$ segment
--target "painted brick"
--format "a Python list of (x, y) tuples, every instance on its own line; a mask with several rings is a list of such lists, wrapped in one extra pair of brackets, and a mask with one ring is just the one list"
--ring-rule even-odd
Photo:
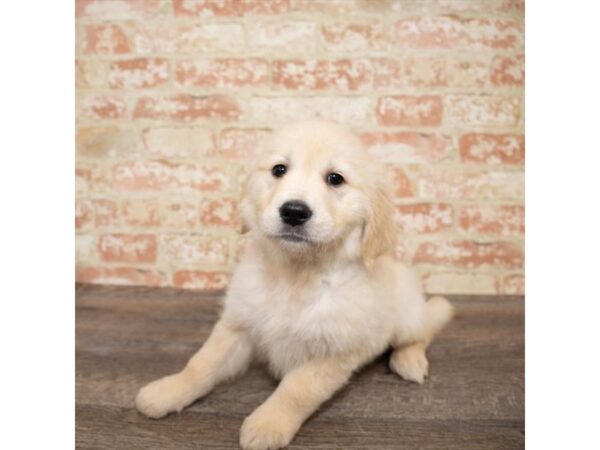
[(383, 52), (389, 49), (390, 43), (390, 33), (387, 26), (381, 22), (369, 23), (358, 23), (336, 22), (337, 23), (323, 25), (321, 32), (321, 37), (323, 45), (328, 52), (351, 52), (370, 51)]
[(406, 171), (399, 167), (393, 167), (389, 170), (391, 170), (393, 185), (393, 190), (394, 196), (398, 198), (402, 198), (413, 197), (415, 194), (415, 189), (409, 177), (407, 176)]
[(104, 24), (91, 24), (85, 27), (85, 35), (83, 45), (83, 51), (87, 54), (111, 55), (126, 54), (131, 51), (130, 44), (125, 32), (119, 25), (110, 23)]
[(106, 64), (104, 61), (94, 60), (77, 60), (75, 66), (75, 76), (76, 88), (82, 88), (86, 89), (91, 88), (103, 88), (107, 86), (108, 82), (108, 69)]
[(212, 130), (208, 128), (191, 127), (154, 127), (146, 129), (142, 132), (144, 145), (149, 154), (155, 157), (170, 158), (187, 158), (206, 157), (215, 155), (216, 151), (216, 147), (215, 136)]
[(457, 87), (468, 88), (472, 90), (478, 90), (486, 85), (490, 77), (490, 62), (488, 57), (476, 55), (470, 56), (453, 55), (452, 57), (442, 56), (415, 56), (407, 58), (404, 62), (404, 72), (401, 76), (408, 87), (423, 88), (434, 88)]
[(76, 281), (82, 283), (113, 285), (127, 285), (156, 287), (164, 285), (164, 276), (161, 272), (151, 269), (143, 269), (123, 267), (81, 267), (76, 269)]
[(204, 17), (217, 16), (235, 16), (262, 15), (281, 14), (290, 11), (290, 0), (271, 0), (267, 1), (263, 0), (173, 0), (173, 7), (174, 11), (177, 16), (200, 16)]
[(443, 107), (441, 97), (429, 95), (423, 96), (409, 96), (401, 95), (399, 96), (388, 96), (380, 97), (377, 103), (376, 110), (377, 121), (381, 125), (390, 126), (394, 125), (417, 126), (437, 126), (441, 124)]
[(524, 197), (524, 173), (520, 171), (471, 171), (460, 168), (453, 168), (434, 167), (421, 169), (417, 175), (418, 181), (418, 195), (424, 198), (451, 199), (479, 199), (502, 200), (517, 200), (522, 201)]
[(464, 56), (457, 55), (449, 59), (443, 56), (429, 57), (410, 57), (402, 60), (387, 58), (380, 58), (372, 59), (374, 78), (373, 83), (375, 88), (399, 88), (404, 86), (425, 88), (430, 87), (483, 87), (490, 77), (489, 62), (486, 57)]
[(507, 12), (515, 12), (519, 14), (524, 15), (525, 5), (525, 0), (503, 0), (501, 4), (500, 11)]
[(471, 133), (461, 136), (459, 143), (460, 157), (463, 162), (487, 164), (523, 165), (525, 161), (525, 140), (523, 135), (505, 134), (487, 134)]
[(77, 233), (75, 237), (75, 251), (76, 265), (82, 265), (91, 264), (95, 263), (96, 257), (96, 253), (97, 241), (96, 236), (91, 234), (87, 234)]
[(223, 192), (231, 188), (231, 181), (228, 175), (221, 166), (205, 164), (181, 163), (169, 163), (162, 161), (137, 161), (120, 164), (113, 167), (113, 176), (112, 185), (114, 189), (122, 191), (173, 191), (186, 192), (191, 190), (195, 191), (212, 192), (216, 191)]
[(525, 276), (518, 274), (514, 274), (512, 275), (508, 275), (504, 277), (503, 289), (503, 293), (509, 295), (525, 295)]
[(368, 60), (360, 59), (344, 59), (340, 60), (297, 60), (273, 61), (272, 68), (273, 85), (277, 88), (291, 90), (323, 90), (350, 91), (363, 90), (370, 87), (372, 70)]
[(522, 50), (524, 46), (524, 27), (523, 22), (510, 19), (464, 19), (462, 21), (467, 37), (467, 45), (472, 48), (477, 49), (485, 48), (502, 49), (517, 49)]
[(95, 220), (94, 224), (96, 228), (105, 228), (116, 227), (120, 225), (119, 207), (118, 202), (112, 199), (94, 199), (92, 201), (94, 209), (94, 214)]
[(193, 230), (199, 228), (199, 207), (197, 202), (186, 200), (179, 200), (165, 199), (161, 202), (160, 209), (160, 221), (163, 229), (170, 230)]
[(251, 129), (229, 128), (221, 131), (220, 140), (220, 149), (223, 156), (230, 159), (246, 161), (257, 155), (259, 143), (271, 132), (265, 129)]
[(407, 132), (367, 132), (361, 134), (361, 138), (368, 149), (379, 161), (386, 163), (436, 163), (448, 158), (451, 154), (453, 148), (451, 138), (440, 134), (431, 134)]
[(266, 86), (269, 81), (269, 65), (266, 60), (257, 58), (249, 59), (225, 58), (227, 59), (206, 59), (186, 60), (177, 62), (174, 71), (175, 80), (179, 86), (192, 86), (206, 88), (228, 88), (257, 87)]
[(404, 86), (405, 82), (404, 66), (401, 60), (394, 58), (373, 58), (371, 62), (373, 73), (373, 86), (375, 89), (392, 88), (400, 88)]
[(408, 8), (412, 13), (427, 14), (431, 14), (432, 11), (442, 12), (447, 14), (468, 13), (493, 13), (497, 11), (503, 11), (505, 0), (429, 0), (425, 1), (415, 1), (407, 2), (397, 1), (392, 3), (392, 11), (405, 12)]
[(465, 268), (493, 267), (508, 268), (518, 268), (522, 267), (524, 260), (522, 247), (506, 242), (495, 242), (483, 243), (471, 241), (434, 241), (432, 242), (423, 242), (418, 245), (414, 258), (415, 263), (422, 264), (432, 264), (446, 266), (453, 266)]
[(168, 0), (75, 0), (76, 17), (87, 17), (95, 19), (142, 19), (166, 12), (168, 5)]
[(303, 54), (316, 49), (317, 24), (311, 21), (262, 21), (250, 24), (248, 28), (249, 44), (251, 48), (257, 51), (284, 51), (286, 54), (290, 52), (300, 52)]
[(403, 19), (395, 23), (395, 42), (397, 47), (402, 48), (451, 48), (456, 47), (465, 41), (466, 37), (465, 32), (461, 23), (457, 18), (444, 16), (440, 17), (419, 17)]
[(514, 126), (518, 124), (521, 112), (520, 99), (515, 96), (468, 95), (451, 95), (446, 98), (445, 107), (445, 111), (449, 122), (457, 126), (464, 127), (469, 127), (484, 126), (493, 127)]
[(91, 170), (87, 168), (76, 168), (75, 173), (75, 190), (76, 194), (84, 193), (88, 191), (91, 191), (90, 186)]
[(88, 200), (82, 200), (78, 199), (75, 203), (75, 228), (78, 230), (82, 230), (88, 228), (93, 224), (93, 218), (94, 212), (92, 203)]
[(472, 92), (486, 86), (490, 77), (490, 62), (488, 56), (477, 54), (476, 55), (464, 56), (456, 55), (448, 59), (447, 66), (447, 81), (448, 86), (453, 87), (467, 88)]
[(194, 24), (182, 23), (175, 21), (148, 23), (138, 22), (132, 32), (132, 40), (135, 52), (142, 55), (158, 53), (171, 54), (190, 53), (195, 55), (203, 53), (226, 52), (233, 54), (243, 53), (245, 46), (244, 30), (242, 24), (230, 23), (214, 23)]
[(75, 174), (75, 190), (78, 195), (102, 192), (109, 188), (109, 176), (104, 167), (95, 165), (84, 167), (76, 167)]
[(115, 234), (109, 234), (101, 235), (98, 240), (98, 252), (102, 260), (107, 261), (134, 262), (146, 262), (150, 263), (156, 261), (157, 251), (157, 243), (156, 236), (145, 234), (128, 234), (119, 233)]
[(524, 41), (524, 31), (521, 23), (511, 20), (470, 19), (453, 16), (432, 16), (430, 17), (417, 17), (402, 19), (395, 23), (395, 42), (398, 48), (413, 48), (418, 49), (437, 48), (441, 49), (460, 48), (470, 48), (474, 49), (487, 48), (503, 49), (522, 48)]
[(502, 206), (492, 205), (472, 205), (461, 209), (459, 217), (459, 222), (460, 230), (465, 233), (471, 233), (486, 234), (504, 236), (523, 236), (525, 232), (525, 211), (523, 206), (518, 206), (506, 205)]
[(523, 54), (515, 56), (496, 56), (492, 62), (491, 75), (491, 81), (494, 85), (501, 86), (523, 86), (525, 81), (525, 65), (524, 56)]
[(451, 205), (440, 203), (418, 203), (414, 204), (405, 204), (396, 206), (395, 222), (398, 226), (398, 230), (402, 233), (419, 233), (423, 234), (443, 231), (451, 228), (453, 223), (453, 217), (454, 211)]
[(229, 280), (229, 274), (225, 272), (211, 272), (191, 270), (181, 270), (173, 273), (173, 286), (179, 288), (192, 289), (204, 291), (220, 291), (225, 289)]
[(160, 226), (159, 207), (159, 201), (155, 198), (149, 199), (132, 199), (124, 200), (121, 204), (120, 212), (123, 218), (123, 222), (127, 225), (134, 228), (141, 228), (156, 227)]
[(78, 157), (93, 158), (101, 158), (130, 157), (135, 154), (140, 145), (137, 133), (132, 129), (113, 126), (107, 127), (81, 127), (77, 129), (76, 138), (76, 151)]
[(405, 63), (406, 69), (405, 77), (408, 85), (414, 87), (443, 87), (448, 85), (448, 63), (445, 57), (436, 56), (438, 57), (412, 57), (407, 59)]
[(239, 106), (236, 100), (230, 97), (221, 95), (203, 96), (195, 96), (184, 94), (177, 94), (173, 95), (152, 97), (143, 97), (139, 99), (135, 107), (134, 114), (134, 118), (167, 119), (176, 121), (187, 122), (193, 121), (199, 119), (206, 119), (213, 118), (227, 121), (237, 119), (240, 113)]
[(357, 4), (355, 0), (293, 0), (293, 10), (305, 13), (320, 13), (324, 15), (340, 16), (341, 15), (350, 14), (356, 12)]
[(237, 201), (230, 198), (223, 198), (219, 199), (206, 199), (201, 202), (200, 209), (200, 224), (206, 227), (212, 227), (216, 226), (221, 227), (226, 227), (236, 229), (240, 228), (241, 222), (238, 212)]
[(162, 58), (138, 58), (134, 59), (111, 62), (109, 70), (108, 77), (109, 84), (111, 88), (124, 89), (132, 89), (156, 87), (163, 85), (167, 82), (169, 75), (169, 65), (166, 59)]
[(428, 273), (423, 276), (424, 290), (430, 294), (453, 294), (458, 295), (462, 294), (493, 295), (499, 294), (499, 282), (496, 276), (489, 274), (450, 272), (443, 272), (439, 273)]
[(248, 102), (248, 108), (245, 114), (249, 120), (257, 121), (262, 124), (283, 123), (302, 119), (317, 118), (334, 120), (347, 125), (364, 125), (369, 122), (370, 112), (370, 100), (365, 97), (338, 97), (332, 96), (322, 97), (253, 97)]
[(161, 247), (164, 251), (166, 258), (173, 263), (181, 263), (201, 266), (208, 265), (212, 266), (216, 265), (221, 266), (226, 264), (228, 260), (229, 247), (227, 238), (216, 237), (198, 236), (167, 235), (161, 237)]
[(128, 115), (128, 106), (126, 101), (123, 97), (104, 95), (88, 95), (81, 102), (82, 114), (88, 118), (101, 120), (104, 119), (117, 119), (126, 118)]

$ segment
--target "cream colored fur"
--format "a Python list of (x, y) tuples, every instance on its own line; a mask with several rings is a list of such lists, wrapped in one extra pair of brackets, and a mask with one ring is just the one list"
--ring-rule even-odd
[[(414, 272), (392, 259), (395, 233), (392, 220), (393, 209), (383, 168), (364, 150), (358, 138), (339, 126), (330, 123), (311, 121), (291, 125), (275, 133), (265, 141), (257, 165), (251, 171), (241, 206), (250, 241), (230, 283), (222, 315), (208, 340), (182, 371), (153, 382), (141, 389), (136, 399), (137, 410), (150, 417), (158, 418), (181, 409), (208, 394), (216, 384), (242, 373), (253, 359), (263, 361), (281, 382), (273, 394), (244, 421), (239, 444), (245, 449), (276, 449), (288, 445), (304, 421), (351, 377), (352, 373), (392, 346), (391, 368), (403, 378), (422, 384), (429, 371), (425, 351), (436, 333), (452, 318), (452, 307), (445, 298), (435, 297), (426, 302), (419, 279)], [(289, 200), (302, 200), (313, 210), (313, 217), (304, 225), (306, 241), (292, 242), (281, 238), (280, 205)], [(326, 178), (331, 171), (342, 174), (346, 182), (338, 186), (327, 185)], [(286, 164), (287, 171), (282, 178), (275, 178), (270, 171), (275, 164)]]

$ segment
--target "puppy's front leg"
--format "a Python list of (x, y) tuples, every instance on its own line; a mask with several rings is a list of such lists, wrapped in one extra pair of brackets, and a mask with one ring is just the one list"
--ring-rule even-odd
[(136, 398), (136, 407), (142, 413), (152, 418), (160, 418), (171, 412), (179, 412), (195, 400), (209, 393), (218, 383), (234, 376), (245, 370), (249, 364), (252, 352), (251, 345), (247, 336), (221, 319), (215, 326), (210, 336), (203, 346), (189, 361), (185, 368), (180, 372), (163, 378), (150, 383), (141, 389)]
[(245, 420), (241, 428), (240, 445), (245, 450), (255, 450), (278, 449), (289, 444), (304, 421), (325, 401), (348, 380), (353, 370), (357, 368), (358, 363), (347, 360), (326, 359), (311, 361), (294, 369), (285, 376), (273, 394), (249, 416)]

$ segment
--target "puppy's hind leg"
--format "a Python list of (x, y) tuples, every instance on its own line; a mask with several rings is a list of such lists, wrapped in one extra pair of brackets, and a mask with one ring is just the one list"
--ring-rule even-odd
[(453, 316), (454, 311), (452, 306), (448, 300), (442, 297), (434, 297), (425, 303), (425, 319), (423, 329), (419, 338), (408, 343), (397, 342), (393, 343), (395, 348), (390, 359), (390, 365), (391, 369), (404, 379), (410, 381), (422, 384), (425, 378), (428, 374), (428, 363), (425, 352), (435, 335), (450, 321)]
[(185, 368), (180, 372), (160, 379), (150, 383), (141, 389), (136, 398), (136, 408), (142, 413), (151, 418), (160, 418), (171, 412), (179, 412), (195, 400), (208, 394), (217, 384), (242, 372), (248, 367), (251, 357), (252, 349), (247, 336), (221, 319), (215, 326), (208, 339), (199, 351), (191, 358)]

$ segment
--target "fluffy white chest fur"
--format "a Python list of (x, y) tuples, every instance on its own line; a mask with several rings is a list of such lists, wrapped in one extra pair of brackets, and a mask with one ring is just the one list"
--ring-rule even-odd
[(274, 375), (279, 378), (294, 368), (314, 358), (339, 357), (356, 357), (365, 363), (382, 353), (392, 342), (409, 340), (423, 325), (425, 301), (415, 275), (406, 267), (386, 259), (369, 271), (357, 262), (340, 262), (322, 270), (300, 269), (287, 273), (279, 271), (275, 279), (259, 250), (250, 248), (233, 277), (225, 303), (223, 318), (238, 326), (246, 332), (257, 355), (268, 363)]

